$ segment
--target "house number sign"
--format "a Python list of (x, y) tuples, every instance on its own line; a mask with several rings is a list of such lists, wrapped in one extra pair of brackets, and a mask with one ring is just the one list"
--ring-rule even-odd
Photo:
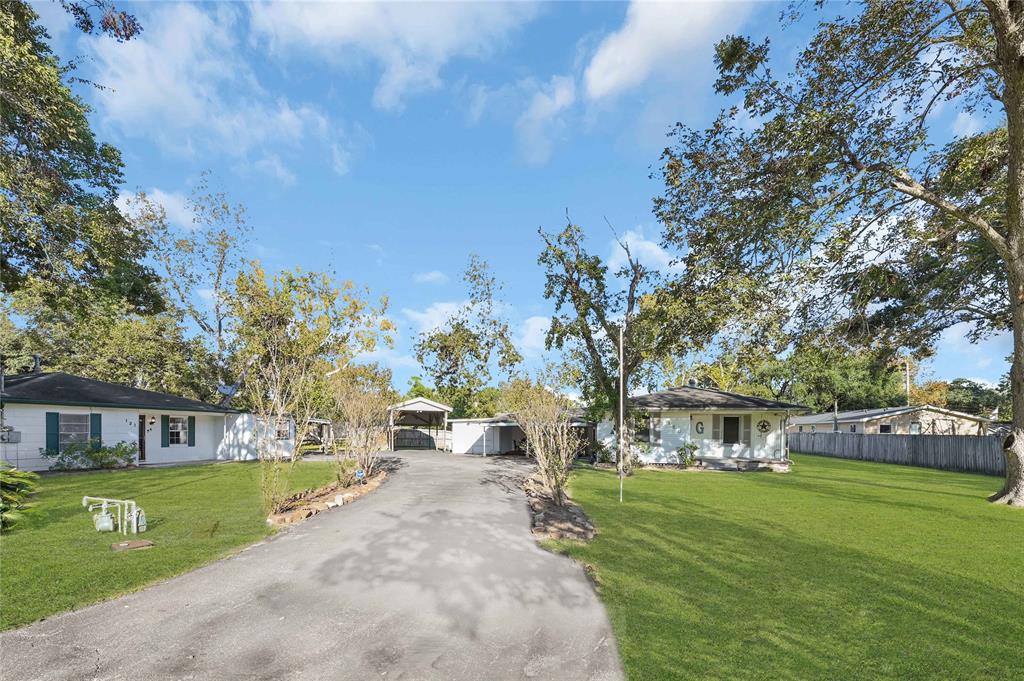
[(770, 431), (771, 426), (769, 421), (762, 419), (757, 424), (757, 428), (760, 433), (764, 434)]
[(698, 421), (695, 425), (695, 431), (699, 434), (703, 434), (704, 432), (704, 425), (702, 421)]

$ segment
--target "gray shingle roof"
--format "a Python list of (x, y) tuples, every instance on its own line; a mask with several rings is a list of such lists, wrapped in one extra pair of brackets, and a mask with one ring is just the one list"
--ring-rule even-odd
[(691, 386), (682, 386), (671, 389), (630, 398), (627, 403), (633, 407), (652, 409), (714, 410), (721, 409), (746, 410), (791, 410), (807, 411), (807, 407), (800, 405), (713, 389)]
[(41, 404), (139, 408), (169, 411), (182, 411), (228, 413), (237, 413), (237, 410), (164, 393), (134, 388), (128, 386), (81, 377), (61, 372), (35, 372), (5, 377), (5, 384), (2, 398), (4, 402)]
[(903, 406), (840, 411), (837, 415), (832, 412), (827, 412), (791, 418), (791, 425), (808, 425), (831, 424), (835, 421), (842, 423), (855, 422), (862, 422), (882, 418), (890, 417), (922, 410), (928, 410), (962, 418), (980, 421), (990, 421), (987, 418), (928, 405), (921, 405), (917, 406)]

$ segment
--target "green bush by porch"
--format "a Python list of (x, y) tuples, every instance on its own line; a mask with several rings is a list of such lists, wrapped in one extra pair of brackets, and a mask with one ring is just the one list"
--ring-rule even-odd
[(596, 523), (599, 535), (589, 546), (561, 543), (556, 547), (595, 568), (629, 679), (917, 678), (1007, 679), (1020, 675), (1020, 647), (1024, 637), (1024, 513), (984, 501), (1001, 483), (991, 477), (797, 455), (792, 474), (641, 471), (625, 481), (626, 502), (620, 506), (615, 471), (580, 469), (572, 480), (572, 494)]

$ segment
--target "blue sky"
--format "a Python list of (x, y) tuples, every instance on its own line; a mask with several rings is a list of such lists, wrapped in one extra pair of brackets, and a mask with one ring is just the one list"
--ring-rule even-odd
[[(776, 22), (782, 3), (587, 4), (567, 3), (334, 4), (152, 3), (125, 6), (143, 22), (143, 36), (126, 44), (78, 34), (55, 2), (36, 5), (63, 58), (83, 56), (82, 73), (106, 89), (79, 88), (92, 107), (94, 130), (121, 149), (126, 163), (126, 190), (144, 189), (163, 202), (171, 219), (188, 223), (183, 200), (204, 170), (214, 171), (216, 183), (247, 208), (254, 236), (248, 252), (272, 269), (328, 270), (391, 298), (390, 316), (400, 328), (395, 348), (374, 356), (393, 369), (398, 388), (420, 371), (410, 349), (415, 338), (465, 298), (460, 276), (472, 251), (487, 259), (502, 282), (516, 339), (531, 363), (539, 363), (550, 305), (544, 299), (537, 227), (560, 228), (566, 211), (588, 230), (589, 247), (603, 256), (615, 256), (607, 219), (651, 263), (666, 267), (672, 255), (662, 250), (650, 207), (661, 186), (650, 177), (674, 121), (700, 127), (725, 103), (713, 95), (712, 44), (730, 31), (772, 37), (775, 53), (784, 60), (806, 36), (803, 26), (782, 34)], [(929, 370), (935, 378), (967, 377), (998, 381), (1012, 342), (1004, 335), (972, 347), (955, 328), (944, 336)], [(938, 124), (968, 132), (980, 122), (950, 115)]]

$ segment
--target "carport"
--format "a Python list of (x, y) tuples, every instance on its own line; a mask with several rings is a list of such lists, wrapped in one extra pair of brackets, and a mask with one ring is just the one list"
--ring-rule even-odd
[(389, 446), (392, 451), (402, 449), (430, 449), (445, 450), (449, 449), (448, 414), (453, 410), (450, 406), (424, 398), (420, 397), (407, 400), (389, 407)]

